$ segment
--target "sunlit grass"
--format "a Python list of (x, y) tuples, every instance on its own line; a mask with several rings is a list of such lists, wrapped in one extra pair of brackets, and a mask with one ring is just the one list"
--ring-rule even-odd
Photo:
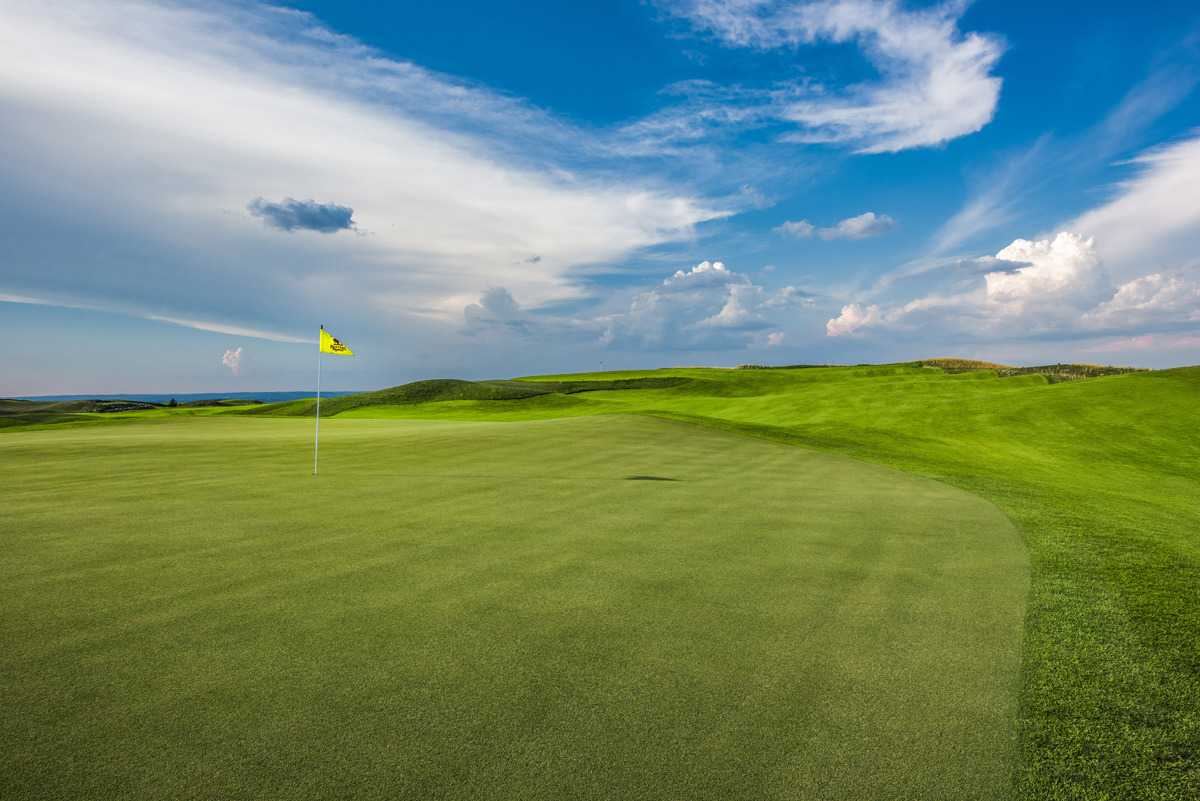
[[(585, 393), (559, 405), (542, 400), (376, 408), (374, 415), (506, 420), (620, 412), (649, 413), (881, 463), (965, 488), (997, 504), (1015, 520), (1031, 550), (1033, 580), (1024, 646), (1019, 787), (1026, 798), (1200, 798), (1200, 562), (1200, 368), (1135, 373), (1054, 384), (1038, 374), (1001, 378), (988, 371), (949, 375), (926, 367), (880, 367), (786, 370), (669, 370), (645, 374), (689, 376), (693, 381), (669, 390)], [(594, 379), (605, 373), (540, 377), (536, 380)]]
[(1200, 517), (1200, 368), (1140, 373), (1051, 384), (1040, 374), (1002, 378), (986, 370), (953, 375), (915, 366), (740, 371), (692, 369), (531, 377), (537, 382), (677, 377), (692, 380), (666, 388), (548, 394), (502, 400), (471, 399), (365, 406), (346, 410), (337, 419), (355, 417), (512, 421), (629, 413), (659, 416), (887, 465), (963, 488), (999, 506), (1016, 524), (1030, 552), (1032, 579), (1022, 650), (1016, 787), (1024, 798), (1200, 798), (1200, 792)]
[(946, 485), (848, 459), (671, 421), (622, 416), (506, 425), (333, 419), (323, 425), (321, 476), (311, 476), (309, 421), (209, 416), (79, 430), (22, 432), (0, 436), (0, 478), (7, 487), (0, 583), (3, 622), (0, 795), (6, 798), (846, 798), (1005, 798), (1012, 773), (1021, 629), (1028, 577), (1025, 550), (1010, 522), (990, 504)]

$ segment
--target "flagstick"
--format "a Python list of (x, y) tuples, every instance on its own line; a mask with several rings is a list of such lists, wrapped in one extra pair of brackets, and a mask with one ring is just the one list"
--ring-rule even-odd
[(314, 448), (314, 470), (313, 475), (317, 476), (317, 464), (319, 448), (320, 391), (321, 353), (318, 349), (318, 365), (317, 388), (317, 402), (315, 443)]

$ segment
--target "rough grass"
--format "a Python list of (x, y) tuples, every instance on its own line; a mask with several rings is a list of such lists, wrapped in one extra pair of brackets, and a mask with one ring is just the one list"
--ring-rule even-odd
[[(1016, 521), (1031, 550), (1033, 577), (1023, 656), (1019, 790), (1028, 799), (1192, 799), (1200, 794), (1200, 571), (1200, 368), (1134, 373), (1057, 384), (1042, 374), (999, 378), (993, 369), (955, 374), (902, 366), (729, 371), (693, 369), (621, 374), (625, 377), (675, 375), (694, 379), (673, 389), (632, 392), (594, 392), (550, 404), (541, 397), (498, 404), (474, 402), (360, 409), (358, 415), (455, 419), (510, 420), (627, 412), (655, 414), (885, 464), (965, 488), (997, 504)], [(535, 377), (538, 381), (591, 380), (608, 374)]]
[(845, 458), (647, 416), (502, 424), (332, 419), (322, 426), (322, 475), (309, 476), (310, 421), (192, 415), (88, 430), (30, 431), (0, 435), (0, 479), (6, 487), (0, 586), (5, 702), (0, 708), (0, 798), (674, 798), (979, 799), (1007, 797), (1013, 766), (1021, 628), (1028, 576), (1025, 550), (1012, 524), (992, 505), (947, 485)]

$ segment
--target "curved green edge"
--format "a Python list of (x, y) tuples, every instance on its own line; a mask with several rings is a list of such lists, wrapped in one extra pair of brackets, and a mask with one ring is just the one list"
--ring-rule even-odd
[(1, 713), (5, 797), (210, 797), (315, 796), (487, 798), (1006, 798), (1011, 790), (1021, 629), (1028, 575), (1024, 545), (1006, 517), (985, 501), (949, 486), (863, 462), (650, 417), (624, 416), (510, 424), (330, 420), (322, 429), (322, 475), (305, 474), (311, 430), (302, 421), (198, 418), (78, 431), (36, 432), (3, 440), (0, 477), (22, 488), (11, 496), (3, 564), (5, 710)]

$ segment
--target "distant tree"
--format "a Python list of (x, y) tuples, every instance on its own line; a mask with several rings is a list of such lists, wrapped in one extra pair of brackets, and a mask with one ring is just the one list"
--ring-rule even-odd
[(167, 406), (173, 408), (179, 406), (176, 400), (173, 396), (168, 403)]

